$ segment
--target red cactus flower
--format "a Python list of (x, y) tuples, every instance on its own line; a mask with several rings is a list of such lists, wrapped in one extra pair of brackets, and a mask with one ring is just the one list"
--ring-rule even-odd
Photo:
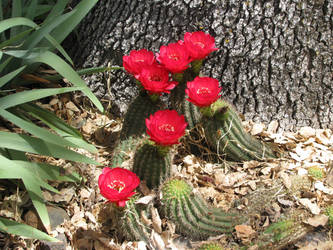
[(147, 134), (150, 136), (150, 140), (154, 141), (157, 145), (167, 146), (179, 143), (179, 138), (185, 134), (185, 129), (187, 124), (183, 115), (179, 115), (176, 110), (160, 110), (151, 115), (150, 115), (149, 119), (146, 119)]
[(180, 73), (184, 71), (184, 70), (188, 68), (190, 62), (191, 62), (189, 54), (187, 51), (185, 46), (182, 41), (180, 41), (176, 43), (172, 43), (167, 46), (161, 46), (160, 51), (160, 53), (156, 55), (158, 61), (166, 67), (170, 72), (175, 73)]
[(155, 64), (156, 62), (153, 52), (149, 51), (145, 49), (143, 49), (136, 51), (137, 50), (132, 50), (128, 56), (123, 56), (123, 66), (125, 70), (132, 74), (137, 78), (141, 71), (143, 67)]
[(98, 183), (101, 194), (107, 199), (111, 202), (115, 204), (120, 207), (124, 207), (128, 199), (136, 193), (132, 191), (140, 184), (140, 179), (136, 175), (136, 174), (126, 169), (120, 168), (119, 167), (113, 168), (109, 168), (107, 167), (102, 170), (102, 174), (99, 176)]
[(161, 94), (162, 92), (166, 93), (170, 93), (170, 89), (171, 90), (179, 83), (175, 81), (169, 81), (169, 73), (163, 66), (159, 65), (150, 65), (152, 66), (148, 66), (144, 67), (138, 77), (138, 79), (141, 83), (144, 88), (151, 94), (155, 93), (157, 94)]
[(213, 51), (218, 50), (215, 46), (215, 41), (214, 37), (210, 36), (211, 35), (205, 33), (202, 31), (196, 31), (198, 32), (189, 33), (189, 32), (185, 33), (184, 38), (184, 43), (190, 55), (193, 60), (199, 60), (204, 58)]
[(222, 88), (219, 87), (219, 83), (216, 79), (208, 77), (196, 77), (193, 81), (189, 82), (187, 82), (187, 89), (185, 89), (185, 93), (189, 96), (187, 100), (200, 107), (205, 107), (210, 105), (218, 99), (219, 99), (221, 95), (219, 95), (220, 92)]

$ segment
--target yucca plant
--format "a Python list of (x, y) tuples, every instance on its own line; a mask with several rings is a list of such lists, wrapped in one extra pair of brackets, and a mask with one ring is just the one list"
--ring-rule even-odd
[[(41, 187), (56, 193), (59, 192), (48, 184), (47, 180), (68, 181), (80, 181), (80, 176), (74, 173), (66, 176), (60, 175), (60, 168), (49, 164), (33, 162), (27, 157), (26, 153), (55, 157), (76, 162), (81, 162), (91, 164), (99, 164), (93, 160), (70, 149), (81, 148), (93, 153), (97, 152), (96, 148), (84, 140), (78, 131), (68, 125), (53, 113), (42, 108), (32, 102), (47, 97), (68, 92), (82, 91), (100, 111), (103, 111), (103, 106), (72, 67), (72, 61), (60, 44), (69, 34), (95, 4), (99, 0), (83, 0), (70, 12), (67, 7), (69, 0), (50, 1), (34, 0), (2, 0), (0, 6), (0, 123), (9, 129), (5, 131), (0, 131), (0, 178), (13, 180), (18, 184), (22, 181), (41, 220), (46, 230), (50, 230), (50, 221), (44, 201)], [(36, 74), (41, 63), (58, 71), (58, 78), (66, 78), (74, 87), (33, 89), (27, 85), (33, 83), (23, 79), (21, 75)], [(55, 241), (57, 240), (42, 232), (15, 221), (0, 217), (0, 230), (10, 233), (45, 240)], [(37, 119), (54, 131), (35, 125)], [(21, 128), (25, 133), (17, 133), (10, 129), (14, 126)], [(18, 88), (22, 89), (23, 84), (25, 91), (19, 92)]]

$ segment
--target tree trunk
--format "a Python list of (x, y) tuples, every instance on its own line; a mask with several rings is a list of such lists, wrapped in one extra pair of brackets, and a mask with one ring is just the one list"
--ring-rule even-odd
[[(223, 97), (234, 104), (238, 111), (244, 114), (246, 118), (267, 123), (277, 119), (283, 129), (290, 130), (296, 127), (307, 126), (326, 128), (332, 128), (333, 120), (333, 33), (333, 2), (328, 0), (213, 0), (110, 0), (99, 2), (80, 25), (76, 36), (66, 41), (66, 47), (73, 46), (70, 50), (75, 63), (80, 67), (87, 67), (107, 65), (110, 61), (112, 65), (122, 65), (122, 56), (131, 50), (144, 48), (157, 52), (160, 46), (182, 39), (185, 33), (202, 30), (214, 36), (219, 50), (211, 54), (202, 67), (202, 74), (219, 79), (223, 89)], [(105, 75), (95, 75), (86, 79), (89, 85), (100, 98), (111, 99), (123, 112), (136, 92), (135, 84), (126, 73), (118, 71), (110, 74), (111, 86), (107, 88)]]

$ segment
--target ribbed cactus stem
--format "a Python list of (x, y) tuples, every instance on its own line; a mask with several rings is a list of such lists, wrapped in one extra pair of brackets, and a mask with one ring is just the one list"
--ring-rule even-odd
[(151, 217), (149, 207), (142, 204), (136, 204), (138, 197), (137, 195), (126, 202), (126, 207), (119, 211), (121, 217), (118, 222), (119, 225), (123, 234), (127, 240), (138, 241), (142, 240), (148, 242), (149, 242), (149, 238), (151, 229), (146, 225), (144, 223), (142, 219), (142, 215), (149, 219)]
[(196, 60), (192, 61), (191, 66), (193, 67), (191, 67), (194, 74), (197, 76), (199, 75), (200, 71), (203, 61), (202, 59), (200, 60)]
[(130, 155), (133, 151), (134, 153), (136, 149), (144, 140), (143, 138), (135, 137), (130, 137), (128, 138), (123, 140), (119, 142), (118, 143), (115, 149), (113, 150), (111, 164), (113, 166), (121, 166), (121, 164), (125, 161), (130, 159)]
[(171, 154), (168, 152), (164, 152), (164, 154), (161, 154), (158, 147), (154, 145), (148, 144), (144, 144), (142, 147), (138, 148), (134, 156), (133, 172), (137, 174), (141, 181), (145, 181), (147, 186), (150, 188), (154, 188), (159, 186), (162, 182), (169, 178), (171, 174)]
[(128, 138), (132, 136), (139, 136), (143, 134), (146, 130), (145, 119), (155, 112), (159, 109), (158, 103), (152, 101), (149, 96), (145, 92), (141, 92), (133, 101), (129, 106), (124, 119), (123, 126), (122, 130), (120, 134), (120, 139), (123, 140)]
[(183, 180), (177, 179), (173, 179), (164, 184), (161, 191), (162, 193), (162, 210), (168, 219), (175, 223), (178, 232), (195, 240), (199, 240), (206, 239), (210, 236), (214, 236), (232, 232), (238, 220), (237, 216), (232, 214), (228, 214), (220, 210), (211, 208), (199, 195), (194, 193), (192, 187)]
[(222, 244), (216, 243), (204, 243), (206, 244), (202, 244), (198, 249), (199, 250), (223, 250), (222, 246), (220, 245)]
[(235, 161), (239, 161), (262, 160), (266, 158), (276, 158), (276, 155), (268, 145), (260, 141), (246, 132), (238, 115), (231, 105), (224, 101), (218, 101), (214, 108), (214, 116), (204, 120), (202, 123), (204, 128), (206, 138), (209, 145), (214, 149), (217, 154), (224, 156), (228, 159)]

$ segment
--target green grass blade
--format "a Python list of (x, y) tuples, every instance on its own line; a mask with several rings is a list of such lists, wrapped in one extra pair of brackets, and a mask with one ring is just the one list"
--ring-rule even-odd
[(75, 14), (60, 26), (55, 29), (51, 34), (51, 36), (55, 38), (60, 43), (70, 34), (79, 23), (86, 15), (91, 9), (98, 1), (99, 0), (81, 0), (77, 6), (72, 10), (75, 11)]
[(0, 78), (0, 88), (2, 87), (11, 80), (19, 74), (24, 70), (26, 66), (23, 66), (21, 67), (16, 70), (12, 72), (7, 74), (4, 76)]
[(48, 156), (65, 159), (67, 160), (86, 163), (90, 164), (101, 165), (93, 160), (85, 156), (65, 148), (52, 143), (46, 142), (38, 138), (36, 138), (26, 135), (0, 131), (0, 147), (5, 148), (26, 152)]
[(54, 18), (55, 18), (63, 13), (68, 3), (68, 0), (58, 0), (45, 20), (46, 23)]
[(50, 44), (60, 52), (68, 62), (72, 65), (74, 65), (73, 61), (72, 60), (68, 54), (63, 48), (56, 40), (57, 39), (55, 39), (49, 35), (46, 36), (46, 37)]
[(39, 230), (35, 228), (25, 224), (18, 223), (18, 222), (0, 217), (0, 230), (7, 233), (21, 236), (33, 239), (43, 240), (53, 242), (58, 242), (60, 241)]
[[(80, 76), (83, 75), (89, 75), (93, 74), (106, 72), (114, 70), (124, 70), (124, 68), (122, 67), (115, 66), (113, 67), (95, 67), (83, 69), (76, 71)], [(49, 80), (54, 81), (63, 79), (63, 77), (61, 75), (57, 74), (49, 76), (43, 76), (43, 78)]]
[(28, 7), (27, 5), (27, 10), (24, 16), (29, 19), (34, 20), (35, 17), (39, 15), (36, 15), (36, 10), (39, 9), (38, 6), (39, 8), (38, 4), (38, 0), (31, 0), (31, 2)]
[(48, 126), (58, 134), (60, 135), (66, 140), (76, 145), (76, 147), (85, 149), (92, 153), (98, 153), (97, 149), (92, 145), (83, 140), (81, 135), (79, 131), (72, 127), (56, 116), (51, 112), (40, 107), (34, 104), (25, 104), (20, 106), (20, 107), (30, 115), (40, 120)]
[(0, 73), (4, 72), (3, 71), (13, 58), (12, 57), (8, 57), (10, 58), (7, 58), (4, 62), (0, 64)]
[(4, 42), (0, 43), (0, 49), (1, 49), (7, 46), (12, 45), (16, 42), (21, 40), (28, 35), (35, 29), (32, 28), (27, 30), (26, 30), (9, 39), (10, 40), (5, 40)]
[(70, 12), (68, 13), (63, 15), (58, 17), (58, 18), (51, 22), (45, 23), (35, 32), (27, 39), (26, 39), (23, 49), (27, 49), (29, 50), (36, 47), (37, 44), (47, 35), (54, 29), (69, 18), (71, 16), (75, 13), (72, 12)]
[(75, 91), (80, 90), (83, 88), (73, 87), (70, 87), (66, 88), (55, 88), (43, 89), (29, 90), (16, 93), (0, 98), (0, 109), (5, 109), (21, 104), (29, 102), (40, 99), (45, 97)]
[(35, 104), (31, 103), (27, 103), (20, 106), (23, 110), (29, 113), (29, 114), (42, 121), (46, 124), (51, 128), (56, 131), (56, 132), (61, 131), (67, 134), (78, 138), (82, 138), (82, 137), (79, 131), (72, 127), (56, 116), (52, 112), (42, 108)]
[(80, 87), (82, 87), (82, 91), (94, 104), (102, 113), (104, 109), (102, 105), (98, 99), (87, 86), (86, 84), (80, 77), (73, 69), (70, 65), (68, 65), (65, 61), (55, 54), (51, 52), (47, 51), (43, 53), (38, 57), (35, 58), (31, 61), (38, 63), (44, 63), (55, 69), (56, 71), (69, 81), (75, 86)]
[(68, 147), (75, 147), (77, 146), (67, 141), (58, 135), (52, 133), (47, 130), (36, 125), (32, 122), (28, 122), (3, 109), (2, 111), (0, 108), (0, 116), (16, 125), (24, 130), (37, 137), (45, 141), (56, 144), (56, 145)]
[[(57, 166), (44, 163), (29, 162), (25, 161), (27, 162), (20, 162), (20, 164), (23, 164), (27, 169), (31, 169), (32, 172), (41, 179), (44, 180), (59, 181), (76, 182), (80, 182), (82, 178), (79, 174), (75, 172), (69, 173), (64, 173), (63, 169)], [(16, 162), (18, 161), (13, 161)]]
[[(22, 12), (22, 1), (20, 0), (13, 0), (12, 3), (12, 17), (21, 17), (23, 13)], [(12, 37), (16, 35), (20, 32), (20, 27), (13, 27), (10, 32), (11, 35), (10, 36)]]
[[(34, 22), (27, 18), (21, 17), (15, 17), (7, 19), (0, 21), (0, 33), (1, 33), (6, 30), (16, 26), (26, 26), (34, 28), (36, 28), (38, 25), (34, 23)], [(11, 35), (12, 38), (15, 35)]]

